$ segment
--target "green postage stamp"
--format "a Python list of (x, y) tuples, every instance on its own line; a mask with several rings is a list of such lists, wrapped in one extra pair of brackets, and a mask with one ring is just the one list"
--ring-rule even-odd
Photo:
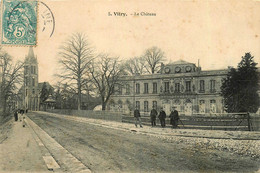
[(2, 27), (2, 41), (1, 39), (2, 44), (11, 45), (36, 45), (37, 27), (37, 0), (3, 0), (2, 5)]

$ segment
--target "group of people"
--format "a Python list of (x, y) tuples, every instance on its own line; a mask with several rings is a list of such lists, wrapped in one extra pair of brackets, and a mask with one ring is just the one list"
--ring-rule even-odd
[(15, 121), (18, 121), (19, 118), (19, 122), (20, 121), (24, 122), (22, 123), (24, 128), (25, 126), (24, 118), (26, 117), (23, 116), (26, 111), (27, 114), (28, 110), (26, 109), (27, 110), (21, 109), (17, 109), (19, 110), (15, 110), (14, 113), (14, 117)]
[[(162, 127), (164, 128), (166, 125), (165, 121), (166, 117), (166, 114), (162, 107), (161, 109), (158, 116), (158, 114), (157, 110), (153, 108), (150, 113), (151, 123), (151, 125), (152, 127), (156, 126), (156, 120), (157, 114), (160, 121)], [(176, 107), (172, 107), (172, 110), (169, 116), (170, 120), (170, 124), (172, 125), (172, 128), (177, 128), (178, 126), (179, 116), (178, 111), (174, 108)], [(135, 125), (137, 128), (138, 122), (141, 128), (142, 126), (141, 118), (140, 114), (140, 111), (136, 108), (134, 112), (135, 121)]]

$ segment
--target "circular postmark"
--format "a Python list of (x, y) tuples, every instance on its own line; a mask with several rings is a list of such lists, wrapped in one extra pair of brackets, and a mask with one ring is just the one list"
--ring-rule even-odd
[(40, 1), (39, 2), (39, 14), (40, 30), (38, 30), (45, 34), (49, 36), (50, 38), (53, 34), (55, 29), (55, 19), (53, 14), (51, 10), (44, 2)]

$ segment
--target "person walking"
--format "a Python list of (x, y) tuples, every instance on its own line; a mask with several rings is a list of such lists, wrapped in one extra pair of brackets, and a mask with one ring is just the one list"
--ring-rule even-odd
[(172, 125), (172, 129), (173, 128), (179, 127), (178, 126), (179, 117), (178, 112), (175, 108), (177, 107), (172, 107), (172, 110), (169, 117), (170, 117), (170, 124)]
[(154, 110), (154, 106), (150, 113), (151, 121), (152, 128), (154, 126), (156, 126), (156, 117), (158, 113), (157, 112), (155, 108)]
[(140, 113), (139, 109), (136, 108), (134, 111), (135, 125), (137, 128), (137, 123), (139, 123), (139, 124), (142, 129), (142, 125)]
[(164, 129), (165, 126), (165, 122), (166, 114), (164, 110), (162, 109), (164, 108), (161, 108), (158, 118), (159, 118), (161, 125)]
[(14, 112), (14, 117), (15, 121), (18, 121), (18, 114), (16, 109)]
[(24, 109), (20, 109), (20, 113), (19, 118), (20, 121), (24, 121), (23, 120)]

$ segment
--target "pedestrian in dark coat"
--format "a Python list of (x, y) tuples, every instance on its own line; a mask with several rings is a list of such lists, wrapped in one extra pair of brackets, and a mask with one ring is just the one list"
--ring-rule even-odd
[(141, 120), (140, 111), (136, 108), (134, 111), (135, 123), (136, 128), (137, 127), (137, 123), (139, 123), (139, 124), (142, 129), (142, 124)]
[(21, 113), (23, 115), (25, 111), (23, 110), (25, 109), (21, 109), (20, 111), (20, 115)]
[(165, 122), (166, 114), (164, 110), (163, 109), (162, 107), (158, 117), (160, 121), (162, 127), (165, 127)]
[(15, 121), (18, 121), (18, 114), (16, 110), (15, 109), (14, 114)]
[(178, 112), (175, 108), (174, 106), (173, 108), (169, 117), (170, 117), (170, 123), (172, 126), (172, 128), (176, 128), (178, 125), (179, 117)]
[(153, 108), (150, 113), (151, 121), (152, 128), (154, 126), (156, 126), (156, 117), (158, 113), (157, 112), (154, 108)]

